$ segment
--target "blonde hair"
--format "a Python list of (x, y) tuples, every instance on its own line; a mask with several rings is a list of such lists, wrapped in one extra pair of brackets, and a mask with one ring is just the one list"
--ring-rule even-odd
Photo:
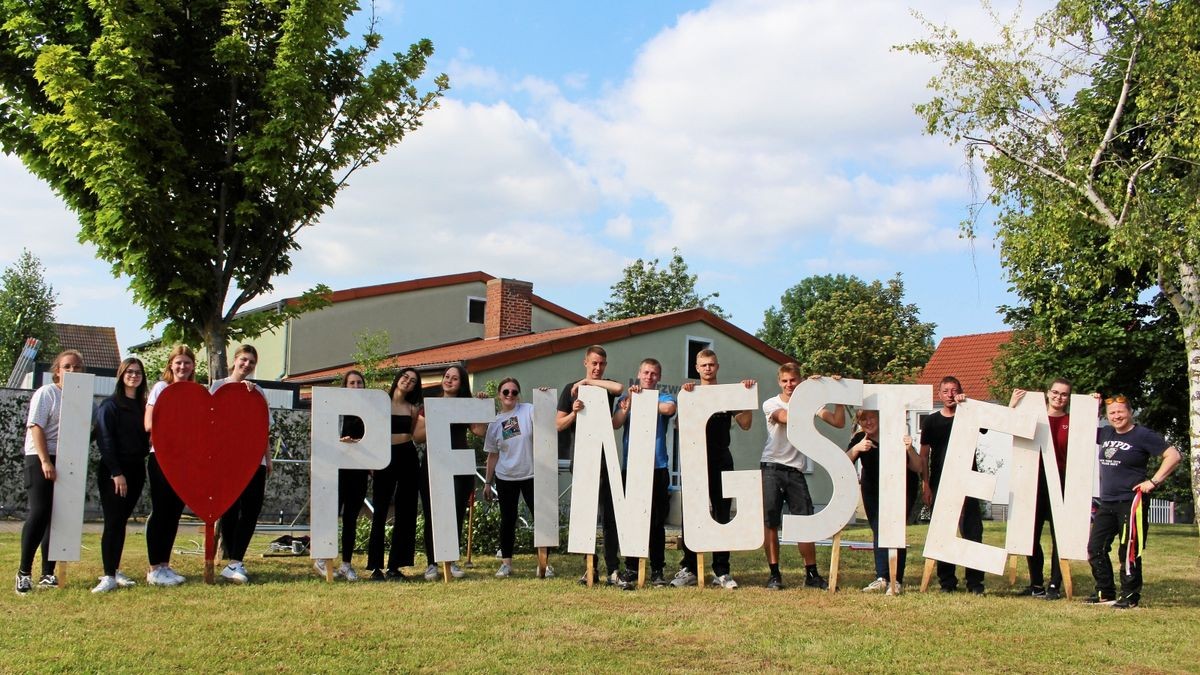
[[(185, 356), (191, 359), (194, 365), (196, 361), (194, 353), (191, 348), (184, 344), (177, 344), (172, 349), (168, 355), (164, 369), (160, 378), (169, 384), (175, 381), (171, 368), (171, 364), (177, 356)], [(194, 379), (194, 371), (191, 379)]]
[(74, 349), (64, 349), (56, 355), (51, 365), (52, 381), (57, 385), (60, 381), (60, 374), (59, 370), (61, 365), (61, 361), (66, 357), (73, 356), (79, 359), (81, 367), (85, 364), (82, 353), (78, 350)]

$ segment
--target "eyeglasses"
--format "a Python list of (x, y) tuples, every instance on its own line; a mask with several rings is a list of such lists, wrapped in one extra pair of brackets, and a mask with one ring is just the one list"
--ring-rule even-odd
[(1105, 399), (1105, 403), (1108, 404), (1116, 403), (1123, 404), (1127, 404), (1128, 400), (1126, 396), (1122, 395), (1116, 395), (1118, 396), (1110, 397)]
[(502, 396), (516, 396), (520, 394), (519, 390), (513, 389), (505, 389), (500, 392)]
[(143, 374), (143, 372), (139, 370), (135, 370), (129, 369), (124, 372), (123, 376), (136, 376), (141, 377)]
[(1056, 398), (1065, 398), (1069, 396), (1071, 392), (1063, 392), (1054, 390), (1050, 390), (1049, 395)]

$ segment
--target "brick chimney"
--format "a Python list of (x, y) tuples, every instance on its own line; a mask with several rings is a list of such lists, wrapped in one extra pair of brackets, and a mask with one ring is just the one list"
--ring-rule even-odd
[(487, 282), (486, 302), (484, 324), (484, 339), (495, 339), (527, 334), (532, 332), (532, 308), (531, 303), (532, 283), (513, 279), (492, 279)]

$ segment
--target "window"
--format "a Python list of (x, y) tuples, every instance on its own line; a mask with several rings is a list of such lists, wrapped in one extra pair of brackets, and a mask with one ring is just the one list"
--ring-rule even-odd
[(483, 324), (485, 321), (486, 299), (479, 297), (468, 297), (468, 306), (467, 311), (469, 323)]
[(705, 349), (711, 349), (714, 343), (711, 339), (689, 336), (687, 339), (686, 362), (683, 370), (686, 374), (686, 379), (695, 380), (700, 378), (695, 366), (697, 354)]

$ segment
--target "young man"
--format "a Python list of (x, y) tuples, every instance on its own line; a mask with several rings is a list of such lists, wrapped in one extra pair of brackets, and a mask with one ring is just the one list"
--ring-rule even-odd
[[(710, 508), (713, 519), (720, 524), (729, 523), (732, 500), (723, 497), (721, 474), (734, 469), (734, 465), (730, 450), (732, 422), (736, 422), (742, 430), (749, 430), (752, 422), (752, 411), (746, 410), (741, 412), (726, 411), (713, 414), (706, 423), (706, 446)], [(716, 385), (719, 366), (716, 353), (709, 348), (698, 353), (695, 364), (700, 377), (700, 386)], [(737, 588), (737, 583), (730, 575), (729, 552), (712, 552), (712, 568), (714, 585), (731, 590)], [(684, 552), (679, 571), (671, 582), (672, 586), (680, 587), (696, 585), (696, 553), (687, 548), (686, 541), (683, 546)], [(692, 392), (696, 385), (691, 381), (681, 386), (684, 391)], [(746, 379), (741, 382), (748, 389), (756, 384), (754, 380)]]
[[(961, 384), (953, 375), (942, 378), (937, 393), (944, 406), (939, 411), (927, 416), (922, 424), (920, 441), (923, 479), (922, 496), (925, 505), (932, 508), (935, 502), (957, 405), (966, 399), (962, 392)], [(979, 500), (968, 496), (964, 501), (959, 527), (961, 535), (967, 541), (982, 542), (982, 520)], [(937, 573), (942, 592), (953, 592), (957, 590), (958, 582), (955, 565), (937, 561)], [(967, 591), (975, 594), (984, 594), (983, 570), (965, 569)]]
[[(1030, 576), (1030, 585), (1020, 594), (1050, 600), (1060, 599), (1062, 579), (1055, 527), (1052, 521), (1047, 478), (1044, 468), (1039, 461), (1039, 473), (1034, 536), (1032, 555), (1027, 558)], [(1060, 491), (1065, 480), (1068, 435), (1070, 419), (1068, 408), (1073, 385), (1067, 379), (1059, 378), (1052, 381), (1046, 393), (1050, 434), (1060, 478)], [(1044, 553), (1040, 542), (1045, 521), (1049, 521), (1052, 540), (1051, 577), (1049, 586), (1044, 587)], [(1015, 389), (1010, 400), (1010, 407), (1015, 407), (1027, 392), (1020, 389)]]
[[(1130, 526), (1135, 495), (1141, 493), (1141, 523), (1149, 523), (1146, 514), (1148, 495), (1169, 477), (1181, 460), (1181, 454), (1158, 433), (1134, 423), (1130, 404), (1124, 395), (1105, 399), (1106, 413), (1110, 426), (1098, 429), (1100, 496), (1093, 518), (1088, 545), (1089, 560), (1096, 586), (1096, 593), (1085, 601), (1094, 604), (1110, 604), (1117, 609), (1127, 609), (1139, 606), (1142, 583), (1141, 543), (1145, 541), (1145, 530), (1137, 537), (1131, 537)], [(1113, 540), (1118, 536), (1121, 594), (1118, 600), (1115, 591), (1112, 564), (1109, 554)], [(1145, 479), (1150, 456), (1161, 455), (1162, 462), (1152, 477)], [(1129, 546), (1135, 547), (1133, 564), (1125, 564)]]
[[(784, 586), (779, 568), (779, 530), (782, 524), (783, 508), (786, 504), (791, 515), (812, 515), (813, 506), (804, 473), (806, 458), (790, 442), (787, 436), (788, 407), (792, 394), (801, 381), (799, 365), (787, 362), (778, 368), (778, 382), (781, 393), (765, 401), (761, 406), (767, 421), (767, 439), (761, 459), (764, 511), (764, 547), (770, 572), (766, 587), (771, 590), (781, 590)], [(817, 571), (815, 543), (802, 541), (797, 545), (805, 563), (806, 575), (804, 585), (811, 588), (828, 589), (828, 583)], [(815, 415), (837, 429), (845, 426), (845, 407), (839, 404), (831, 411), (822, 407)]]
[[(607, 412), (612, 410), (616, 398), (625, 389), (620, 383), (604, 378), (607, 362), (607, 354), (603, 347), (593, 344), (585, 351), (584, 366), (584, 378), (573, 380), (564, 385), (560, 394), (556, 422), (559, 445), (559, 457), (573, 459), (576, 420), (578, 412), (584, 408), (584, 404), (578, 397), (580, 387), (586, 385), (599, 386), (608, 393)], [(612, 502), (606, 463), (602, 462), (601, 468), (599, 492), (605, 530), (604, 553), (609, 585), (621, 582), (619, 551), (619, 543), (615, 534), (615, 515)], [(586, 584), (588, 579), (582, 578), (579, 583)], [(610, 528), (615, 536), (607, 535)]]
[[(664, 577), (665, 555), (665, 524), (669, 509), (669, 460), (666, 444), (666, 436), (671, 419), (677, 412), (676, 400), (670, 393), (660, 390), (658, 394), (658, 414), (655, 441), (654, 468), (650, 521), (649, 544), (650, 582), (656, 586), (665, 586), (667, 582)], [(613, 418), (614, 428), (623, 428), (624, 460), (628, 462), (630, 396), (643, 390), (655, 390), (661, 378), (661, 363), (655, 359), (646, 357), (640, 364), (637, 378), (638, 384), (633, 385), (618, 399)], [(626, 585), (632, 580), (636, 580), (636, 573), (631, 575), (637, 564), (637, 558), (626, 558), (626, 577), (622, 579)], [(605, 539), (609, 537), (606, 526)]]

